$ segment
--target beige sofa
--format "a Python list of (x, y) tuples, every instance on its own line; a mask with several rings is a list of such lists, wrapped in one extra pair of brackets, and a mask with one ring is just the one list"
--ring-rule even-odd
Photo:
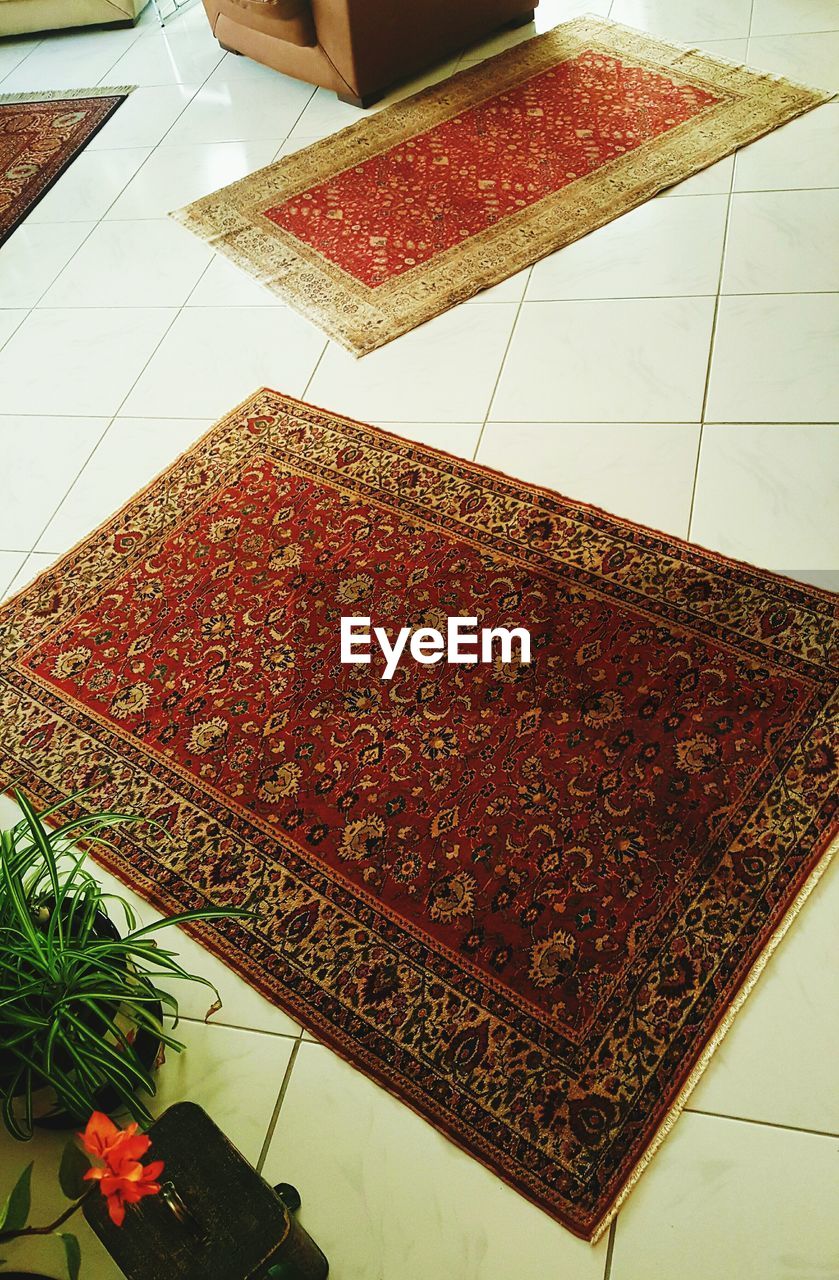
[(92, 25), (133, 25), (149, 0), (0, 0), (0, 37)]

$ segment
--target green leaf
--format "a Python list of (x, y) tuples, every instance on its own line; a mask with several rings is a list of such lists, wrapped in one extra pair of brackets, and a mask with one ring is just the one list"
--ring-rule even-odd
[(59, 1183), (66, 1198), (70, 1200), (78, 1200), (90, 1186), (84, 1180), (84, 1175), (90, 1168), (90, 1161), (74, 1140), (70, 1140), (66, 1145), (62, 1154), (59, 1170)]
[(31, 1177), (34, 1162), (30, 1162), (21, 1174), (14, 1186), (0, 1214), (0, 1227), (7, 1231), (16, 1231), (20, 1229), (26, 1224), (29, 1214), (31, 1203)]
[(78, 1280), (80, 1271), (81, 1259), (81, 1250), (77, 1239), (75, 1235), (68, 1233), (60, 1233), (60, 1237), (63, 1243), (65, 1251), (67, 1268), (69, 1280)]

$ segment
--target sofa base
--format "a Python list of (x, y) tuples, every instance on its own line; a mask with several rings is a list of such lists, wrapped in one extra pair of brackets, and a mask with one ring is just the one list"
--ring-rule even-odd
[(366, 109), (378, 102), (384, 95), (385, 91), (376, 92), (360, 96), (347, 92), (336, 91), (336, 97), (342, 102), (360, 109)]

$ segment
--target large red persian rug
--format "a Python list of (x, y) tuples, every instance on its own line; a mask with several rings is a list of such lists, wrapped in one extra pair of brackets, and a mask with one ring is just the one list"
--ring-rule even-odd
[[(108, 865), (156, 905), (173, 910), (209, 903), (252, 905), (256, 919), (201, 926), (199, 937), (319, 1037), (578, 1234), (596, 1236), (655, 1150), (769, 955), (824, 868), (835, 838), (839, 597), (762, 572), (447, 455), (264, 390), (229, 415), (142, 494), (0, 610), (0, 787), (20, 785), (43, 804), (91, 788), (78, 803), (141, 810), (169, 833), (122, 831)], [(449, 616), (531, 632), (531, 662), (515, 651), (475, 665), (401, 661), (388, 681), (378, 648), (367, 665), (340, 662), (341, 617), (369, 617), (392, 638), (402, 627), (444, 630)]]
[(129, 87), (64, 90), (43, 94), (0, 95), (0, 245), (8, 237), (131, 92)]
[(362, 355), (566, 245), (832, 96), (595, 18), (570, 21), (194, 203), (174, 216), (356, 353)]

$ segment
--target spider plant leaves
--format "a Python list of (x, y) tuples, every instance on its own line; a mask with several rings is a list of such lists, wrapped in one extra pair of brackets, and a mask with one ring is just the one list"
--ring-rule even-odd
[[(33, 1134), (33, 1093), (48, 1085), (59, 1108), (84, 1121), (106, 1092), (139, 1121), (152, 1119), (140, 1094), (155, 1094), (153, 1073), (139, 1055), (137, 1037), (180, 1051), (184, 1046), (170, 1031), (177, 1024), (178, 1001), (167, 985), (175, 980), (199, 983), (219, 995), (211, 981), (188, 972), (159, 940), (160, 931), (169, 925), (253, 915), (245, 909), (206, 908), (138, 927), (131, 905), (116, 894), (105, 893), (85, 863), (89, 847), (114, 847), (108, 832), (122, 824), (140, 824), (167, 839), (165, 828), (138, 815), (108, 811), (70, 816), (58, 825), (47, 824), (78, 796), (37, 813), (25, 796), (16, 795), (23, 818), (9, 830), (0, 831), (0, 1117), (12, 1136), (25, 1140)], [(128, 931), (121, 938), (110, 916), (121, 915)]]
[(79, 1280), (81, 1261), (81, 1250), (77, 1239), (72, 1233), (58, 1233), (64, 1247), (68, 1276), (68, 1280)]
[(61, 1190), (67, 1199), (73, 1201), (80, 1199), (91, 1184), (84, 1182), (84, 1176), (91, 1166), (91, 1162), (74, 1140), (69, 1140), (63, 1150), (59, 1166), (58, 1177)]
[(0, 1231), (17, 1231), (24, 1227), (28, 1219), (31, 1205), (31, 1179), (34, 1162), (30, 1162), (20, 1174), (3, 1206), (0, 1210)]

